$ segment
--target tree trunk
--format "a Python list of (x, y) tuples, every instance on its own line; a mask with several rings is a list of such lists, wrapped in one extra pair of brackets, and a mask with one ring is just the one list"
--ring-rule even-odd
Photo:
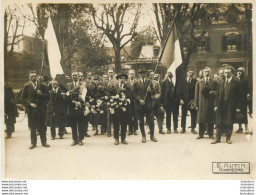
[(121, 54), (120, 50), (121, 52), (120, 45), (121, 44), (116, 44), (115, 55), (115, 69), (116, 73), (120, 73), (121, 69), (121, 55), (120, 52)]

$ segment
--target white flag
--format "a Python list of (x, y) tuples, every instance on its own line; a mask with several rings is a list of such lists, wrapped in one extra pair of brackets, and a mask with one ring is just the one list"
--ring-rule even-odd
[(61, 55), (58, 43), (56, 36), (51, 19), (51, 17), (49, 17), (48, 21), (48, 25), (45, 34), (45, 38), (47, 41), (47, 50), (49, 62), (50, 72), (52, 78), (56, 78), (56, 75), (59, 74), (64, 74), (61, 64)]

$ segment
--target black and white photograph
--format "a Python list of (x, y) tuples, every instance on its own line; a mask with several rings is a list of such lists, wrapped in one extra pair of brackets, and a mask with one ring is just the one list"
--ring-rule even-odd
[(1, 8), (2, 69), (1, 139), (2, 173), (2, 180), (255, 180), (256, 159), (255, 148), (254, 86), (253, 49), (255, 26), (254, 21), (256, 5), (254, 1), (204, 2), (195, 1), (187, 2), (128, 1), (76, 2), (69, 1), (29, 2), (3, 0)]

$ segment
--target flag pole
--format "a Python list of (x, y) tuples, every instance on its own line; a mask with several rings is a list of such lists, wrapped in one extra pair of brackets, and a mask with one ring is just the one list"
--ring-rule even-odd
[[(178, 12), (178, 10), (177, 10), (174, 16), (174, 18), (169, 31), (167, 38), (165, 41), (165, 43), (160, 55), (159, 60), (158, 58), (154, 71), (154, 75), (156, 71), (160, 60), (163, 54), (163, 52), (166, 46), (168, 39), (168, 38), (170, 35), (172, 29), (175, 22), (176, 17)], [(148, 92), (147, 90), (145, 96), (143, 100), (145, 101), (148, 93)], [(146, 89), (151, 85), (152, 81), (150, 81), (150, 82)]]

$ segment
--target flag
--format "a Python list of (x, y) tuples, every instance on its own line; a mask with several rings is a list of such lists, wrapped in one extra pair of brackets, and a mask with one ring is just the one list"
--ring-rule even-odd
[(179, 41), (176, 27), (175, 22), (170, 30), (167, 40), (163, 49), (162, 50), (159, 60), (159, 62), (163, 65), (167, 67), (167, 72), (172, 72), (173, 76), (173, 83), (175, 84), (178, 78), (175, 76), (177, 75), (176, 72), (177, 68), (182, 64), (182, 58), (181, 54), (180, 45)]
[(61, 88), (67, 88), (67, 83), (65, 75), (63, 69), (61, 65), (61, 55), (57, 39), (53, 26), (53, 24), (50, 16), (48, 20), (48, 24), (47, 28), (45, 32), (45, 38), (47, 41), (47, 46), (46, 51), (47, 49), (47, 58), (46, 58), (49, 65), (50, 70), (50, 74), (52, 78), (56, 79), (58, 81)]

